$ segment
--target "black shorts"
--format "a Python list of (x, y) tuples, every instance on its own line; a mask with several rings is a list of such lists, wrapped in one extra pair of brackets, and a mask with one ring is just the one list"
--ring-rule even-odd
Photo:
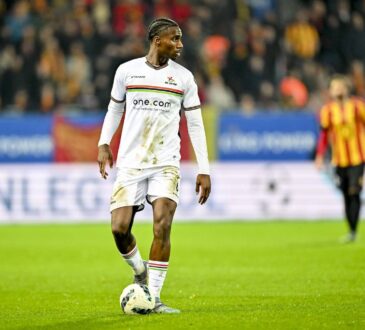
[(362, 189), (363, 183), (364, 163), (359, 165), (346, 167), (336, 167), (336, 184), (341, 191), (348, 194), (360, 193)]

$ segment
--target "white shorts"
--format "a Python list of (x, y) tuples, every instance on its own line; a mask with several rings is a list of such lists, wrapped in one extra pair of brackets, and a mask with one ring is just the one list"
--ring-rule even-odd
[(112, 197), (110, 203), (110, 211), (125, 206), (138, 206), (138, 211), (144, 210), (144, 204), (146, 200), (150, 203), (159, 198), (163, 197), (168, 198), (174, 201), (178, 204), (179, 198), (180, 170), (174, 166), (163, 166), (159, 167), (143, 169), (125, 168), (118, 168), (117, 177), (113, 187)]

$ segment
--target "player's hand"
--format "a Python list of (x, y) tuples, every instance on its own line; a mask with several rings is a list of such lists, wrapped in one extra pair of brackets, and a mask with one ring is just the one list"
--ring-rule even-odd
[(211, 183), (210, 176), (205, 174), (198, 174), (196, 181), (196, 194), (199, 194), (200, 192), (199, 199), (199, 204), (204, 204), (207, 200), (210, 194), (211, 190)]
[(108, 174), (106, 171), (106, 165), (108, 162), (111, 169), (113, 166), (113, 155), (109, 145), (105, 144), (98, 147), (98, 158), (97, 158), (99, 166), (99, 170), (102, 178), (107, 179)]
[(321, 170), (324, 166), (324, 157), (321, 155), (317, 155), (315, 158), (315, 165), (318, 170)]

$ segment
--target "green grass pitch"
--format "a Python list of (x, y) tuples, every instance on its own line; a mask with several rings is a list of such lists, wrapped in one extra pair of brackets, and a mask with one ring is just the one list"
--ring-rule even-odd
[[(180, 315), (127, 316), (122, 314), (119, 304), (120, 291), (132, 280), (131, 270), (120, 260), (107, 224), (87, 225), (68, 225), (0, 226), (0, 329), (365, 329), (365, 224), (360, 224), (360, 239), (354, 244), (345, 245), (338, 243), (338, 239), (346, 230), (343, 222), (283, 222), (177, 223), (173, 225), (171, 262), (162, 296), (164, 302), (183, 311)], [(136, 224), (134, 230), (142, 255), (146, 258), (151, 240), (151, 224)]]

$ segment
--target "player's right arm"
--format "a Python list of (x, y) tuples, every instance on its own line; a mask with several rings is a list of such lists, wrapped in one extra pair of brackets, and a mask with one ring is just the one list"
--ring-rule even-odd
[(321, 109), (320, 114), (320, 132), (319, 137), (317, 143), (316, 153), (315, 160), (315, 165), (318, 169), (322, 169), (324, 165), (324, 156), (328, 146), (328, 131), (330, 124), (330, 106), (326, 105)]
[(321, 130), (318, 141), (317, 146), (315, 161), (315, 165), (319, 170), (323, 168), (324, 164), (324, 157), (328, 144), (328, 131), (326, 130)]
[(111, 169), (113, 166), (113, 156), (112, 152), (110, 148), (110, 143), (119, 125), (124, 111), (125, 99), (125, 94), (126, 92), (124, 80), (124, 74), (121, 65), (115, 74), (114, 81), (111, 93), (111, 98), (108, 106), (108, 110), (104, 119), (100, 137), (98, 144), (98, 158), (99, 170), (102, 178), (106, 179), (108, 175), (106, 171), (106, 164), (110, 164), (109, 165)]

